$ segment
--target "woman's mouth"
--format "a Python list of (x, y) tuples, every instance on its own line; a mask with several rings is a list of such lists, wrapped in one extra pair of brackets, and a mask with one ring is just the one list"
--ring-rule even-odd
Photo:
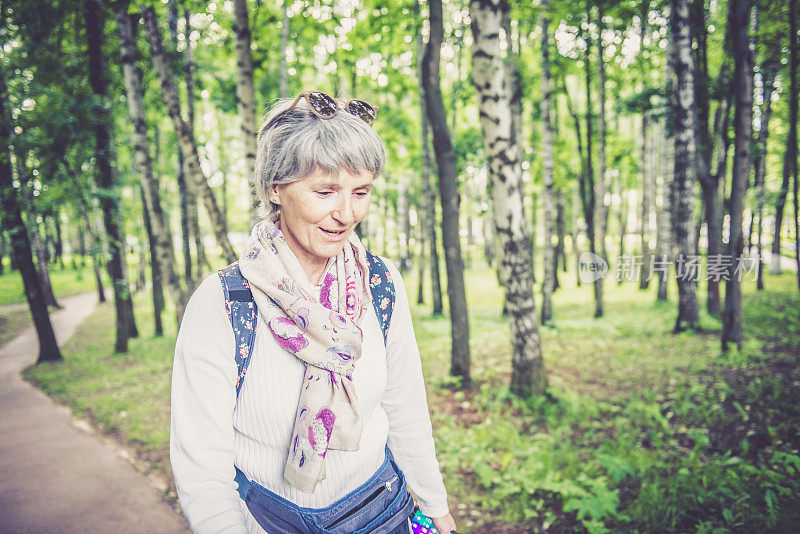
[(320, 228), (324, 235), (334, 240), (340, 239), (345, 236), (346, 230), (338, 230), (329, 230), (324, 228)]

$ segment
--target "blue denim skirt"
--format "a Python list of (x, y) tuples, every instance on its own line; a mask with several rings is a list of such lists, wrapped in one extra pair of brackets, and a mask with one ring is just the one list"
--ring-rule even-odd
[(249, 481), (240, 470), (236, 468), (236, 479), (239, 493), (256, 521), (270, 534), (410, 534), (409, 519), (414, 511), (414, 502), (407, 488), (405, 479), (387, 447), (384, 462), (370, 479), (342, 498), (327, 507), (318, 509), (300, 507), (270, 491), (257, 483)]

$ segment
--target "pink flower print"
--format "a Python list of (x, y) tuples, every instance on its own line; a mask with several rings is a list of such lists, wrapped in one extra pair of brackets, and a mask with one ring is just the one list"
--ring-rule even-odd
[(261, 249), (256, 245), (255, 245), (249, 249), (246, 255), (246, 259), (252, 260), (256, 259), (259, 254)]
[(331, 286), (336, 280), (332, 274), (328, 273), (326, 275), (320, 291), (320, 302), (325, 308), (329, 309), (333, 309), (330, 299)]
[(276, 341), (285, 349), (295, 353), (301, 350), (307, 346), (308, 342), (301, 332), (300, 328), (290, 319), (283, 317), (277, 317), (268, 322), (268, 326)]
[(383, 310), (384, 310), (388, 307), (389, 303), (389, 298), (387, 297), (383, 297), (381, 300), (380, 304), (380, 308)]
[(322, 408), (310, 425), (308, 431), (308, 438), (312, 448), (317, 452), (324, 454), (334, 426), (335, 420), (335, 414), (328, 408)]
[(377, 274), (373, 274), (373, 275), (371, 278), (369, 283), (372, 285), (376, 285), (380, 283), (381, 279), (379, 275)]

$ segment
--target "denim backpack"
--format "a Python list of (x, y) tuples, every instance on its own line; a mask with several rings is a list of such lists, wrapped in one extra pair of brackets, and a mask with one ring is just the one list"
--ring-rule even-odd
[[(237, 261), (218, 271), (223, 289), (227, 314), (232, 325), (235, 339), (235, 358), (238, 369), (236, 384), (236, 394), (238, 398), (251, 357), (255, 339), (257, 320), (257, 308), (248, 283), (242, 275)], [(368, 251), (367, 255), (369, 270), (369, 285), (373, 306), (377, 315), (385, 343), (394, 306), (396, 293), (394, 285), (387, 267), (378, 256)]]

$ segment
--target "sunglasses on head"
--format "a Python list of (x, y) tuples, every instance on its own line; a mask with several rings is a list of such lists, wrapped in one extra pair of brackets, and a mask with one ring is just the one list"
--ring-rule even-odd
[(338, 108), (338, 102), (343, 103), (346, 111), (359, 118), (368, 124), (372, 125), (376, 117), (378, 108), (361, 99), (337, 99), (321, 91), (302, 91), (287, 109), (287, 111), (294, 109), (301, 98), (305, 98), (310, 110), (319, 118), (328, 119), (334, 116)]

